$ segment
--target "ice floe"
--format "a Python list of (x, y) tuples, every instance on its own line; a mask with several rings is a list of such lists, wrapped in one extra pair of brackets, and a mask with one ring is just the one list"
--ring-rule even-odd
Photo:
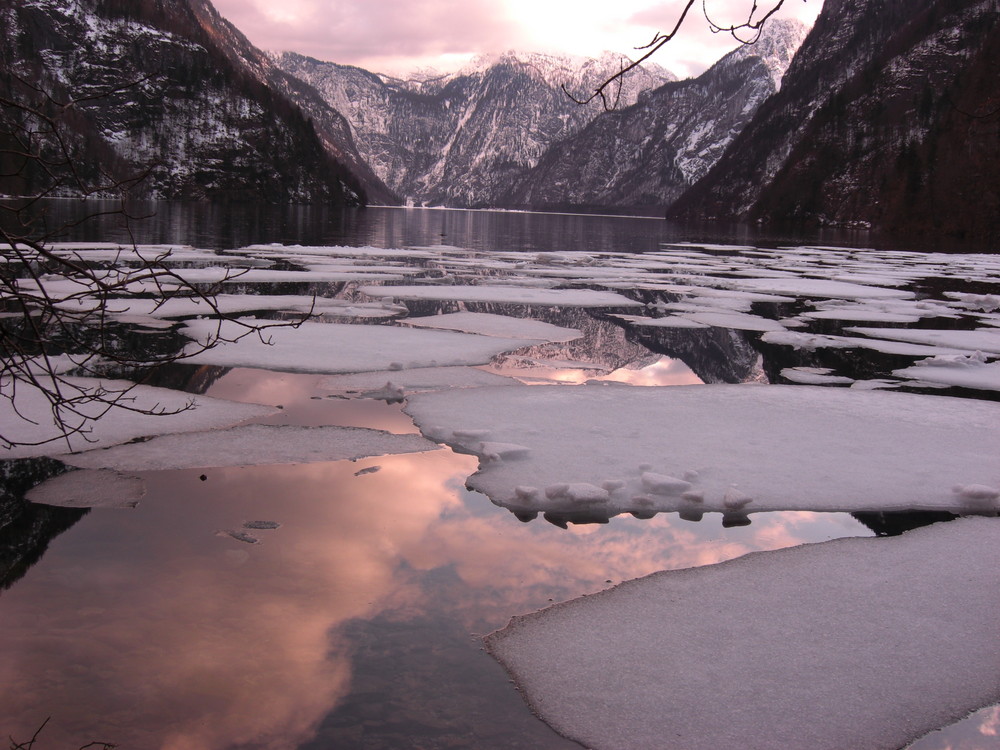
[(1000, 361), (989, 362), (986, 356), (978, 352), (970, 355), (939, 356), (920, 361), (909, 367), (893, 371), (893, 375), (903, 378), (939, 384), (984, 390), (1000, 390)]
[(594, 749), (761, 750), (808, 747), (812, 750), (899, 748), (928, 732), (999, 700), (1000, 645), (994, 620), (1000, 599), (994, 579), (1000, 560), (1000, 520), (979, 518), (934, 525), (891, 538), (847, 539), (749, 555), (721, 564), (659, 573), (513, 620), (507, 627), (487, 637), (488, 650), (507, 667), (533, 710), (560, 733)]
[(146, 492), (145, 483), (140, 477), (130, 476), (112, 470), (102, 469), (71, 471), (49, 479), (34, 487), (26, 493), (26, 499), (33, 503), (68, 508), (134, 508)]
[(406, 319), (405, 324), (409, 326), (449, 330), (491, 336), (505, 337), (513, 339), (532, 339), (551, 342), (565, 342), (580, 338), (582, 334), (579, 330), (567, 328), (537, 320), (485, 313), (465, 312)]
[[(236, 342), (219, 342), (191, 357), (186, 361), (232, 367), (250, 367), (290, 372), (343, 373), (377, 370), (400, 370), (409, 368), (485, 364), (495, 355), (540, 342), (527, 339), (510, 339), (453, 332), (379, 325), (355, 325), (306, 322), (296, 327), (276, 327), (263, 331), (264, 339), (254, 334), (245, 336)], [(189, 322), (183, 329), (186, 334), (202, 344), (218, 340), (219, 330), (224, 339), (231, 339), (244, 334), (260, 321), (248, 318), (242, 326), (232, 321), (199, 320)]]
[[(936, 396), (805, 386), (730, 386), (612, 387), (592, 385), (580, 388), (549, 387), (495, 388), (410, 395), (405, 409), (427, 437), (483, 457), (483, 441), (523, 445), (516, 460), (486, 460), (468, 484), (510, 510), (570, 514), (581, 510), (577, 488), (584, 485), (605, 490), (586, 494), (589, 517), (598, 503), (606, 518), (624, 512), (688, 512), (694, 499), (700, 512), (787, 510), (840, 511), (927, 509), (963, 511), (969, 509), (952, 487), (976, 484), (995, 486), (1000, 480), (1000, 404)], [(517, 487), (538, 487), (545, 491), (527, 503)]]
[(373, 429), (333, 426), (311, 427), (252, 424), (224, 430), (167, 435), (153, 438), (147, 441), (56, 457), (68, 465), (84, 468), (138, 471), (296, 463), (358, 459), (371, 456), (419, 452), (438, 449), (437, 445), (417, 435), (409, 434), (395, 434)]
[[(65, 378), (61, 387), (64, 396), (85, 399), (74, 406), (76, 413), (64, 412), (63, 417), (69, 429), (80, 428), (86, 432), (62, 438), (63, 431), (54, 418), (50, 401), (39, 389), (27, 383), (18, 382), (12, 400), (0, 399), (0, 422), (4, 436), (10, 441), (23, 444), (0, 449), (0, 459), (50, 455), (68, 450), (83, 451), (153, 435), (225, 428), (243, 421), (273, 413), (271, 407), (229, 401), (121, 381), (81, 378)], [(110, 406), (100, 401), (86, 398), (101, 393), (112, 399), (117, 392), (124, 395), (119, 404)]]
[(518, 380), (471, 367), (427, 367), (402, 370), (389, 370), (333, 375), (321, 381), (320, 387), (327, 391), (361, 393), (373, 390), (389, 384), (406, 392), (504, 385), (518, 385)]
[(1000, 354), (1000, 331), (992, 329), (963, 330), (947, 329), (914, 329), (871, 327), (847, 327), (846, 331), (864, 336), (960, 350), (970, 353), (977, 351)]
[(549, 306), (588, 307), (638, 307), (642, 304), (614, 292), (585, 289), (563, 289), (529, 288), (501, 285), (481, 285), (459, 286), (429, 285), (387, 286), (363, 286), (360, 291), (372, 297), (414, 300), (470, 301)]

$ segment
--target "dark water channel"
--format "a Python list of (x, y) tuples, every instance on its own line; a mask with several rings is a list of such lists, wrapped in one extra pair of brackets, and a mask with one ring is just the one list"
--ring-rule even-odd
[[(526, 524), (464, 485), (477, 460), (444, 448), (432, 452), (313, 464), (144, 472), (147, 494), (136, 509), (67, 511), (36, 506), (0, 538), (10, 563), (0, 598), (0, 731), (23, 743), (50, 716), (35, 748), (78, 747), (93, 740), (162, 750), (216, 750), (243, 748), (576, 748), (533, 717), (501, 668), (482, 650), (478, 636), (504, 626), (510, 617), (660, 570), (709, 564), (751, 552), (840, 537), (891, 533), (909, 520), (802, 512), (756, 514), (751, 525), (724, 528), (717, 518), (691, 524), (670, 513), (643, 520), (625, 514), (605, 524), (570, 525), (567, 530), (539, 519)], [(154, 218), (131, 226), (137, 242), (190, 244), (223, 249), (254, 242), (317, 243), (394, 247), (445, 244), (484, 249), (643, 251), (666, 241), (705, 237), (650, 219), (386, 209), (349, 213), (300, 208), (269, 212), (159, 204)], [(759, 360), (719, 346), (699, 355), (694, 334), (653, 332), (642, 340), (578, 311), (549, 322), (594, 329), (584, 343), (498, 357), (491, 369), (532, 382), (579, 382), (596, 378), (651, 385), (768, 378)], [(186, 366), (162, 374), (163, 381), (211, 396), (282, 407), (269, 423), (374, 427), (397, 433), (417, 431), (395, 403), (340, 398), (323, 376)], [(1000, 717), (995, 707), (911, 746), (920, 750), (994, 748)], [(84, 224), (75, 239), (123, 240), (126, 236), (114, 218)], [(261, 524), (253, 545), (225, 532)], [(747, 230), (735, 230), (715, 241), (762, 241)], [(17, 477), (6, 477), (7, 498), (17, 495)], [(805, 238), (832, 244), (838, 237)], [(29, 471), (47, 472), (43, 461)]]

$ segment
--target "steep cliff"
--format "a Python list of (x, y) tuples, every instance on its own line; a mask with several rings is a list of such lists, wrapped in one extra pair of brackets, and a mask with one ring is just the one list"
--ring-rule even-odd
[(667, 214), (673, 218), (709, 217), (870, 227), (891, 232), (996, 238), (1000, 221), (1000, 81), (1000, 4), (995, 0), (930, 0), (871, 2), (864, 0), (829, 0), (788, 71), (782, 90), (766, 103), (705, 178), (679, 199)]
[[(498, 196), (508, 190), (512, 178), (536, 164), (550, 144), (580, 130), (601, 111), (599, 102), (578, 106), (560, 87), (582, 93), (619, 69), (620, 57), (609, 54), (597, 60), (512, 52), (478, 59), (458, 73), (406, 81), (373, 74), (367, 71), (286, 53), (277, 60), (282, 69), (316, 88), (329, 104), (347, 116), (360, 151), (379, 176), (398, 193), (418, 204), (476, 207), (496, 205)], [(640, 70), (622, 91), (621, 104), (635, 102), (641, 93), (673, 78), (657, 66)]]
[(581, 131), (551, 146), (534, 168), (519, 176), (500, 200), (503, 205), (542, 208), (601, 207), (665, 207), (708, 171), (765, 100), (776, 91), (792, 57), (807, 32), (799, 22), (781, 20), (771, 23), (756, 44), (735, 50), (697, 78), (667, 84), (643, 96), (629, 108), (601, 114)]
[[(336, 129), (337, 114), (327, 107), (326, 118), (318, 128), (288, 96), (304, 86), (281, 73), (205, 0), (0, 0), (0, 89), (14, 99), (56, 112), (78, 166), (84, 173), (122, 179), (150, 168), (150, 174), (135, 187), (133, 194), (170, 198), (230, 197), (279, 201), (325, 201), (333, 203), (363, 203), (369, 193), (388, 198), (392, 195), (366, 167), (352, 144), (346, 122)], [(38, 173), (24, 175), (27, 183), (0, 186), (2, 192), (37, 189), (47, 181)], [(78, 100), (72, 111), (59, 111), (48, 98), (61, 103)], [(17, 117), (19, 113), (5, 108), (4, 117)], [(316, 97), (317, 107), (327, 106)]]

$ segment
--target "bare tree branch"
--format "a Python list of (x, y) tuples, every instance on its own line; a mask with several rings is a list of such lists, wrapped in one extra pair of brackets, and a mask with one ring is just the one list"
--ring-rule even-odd
[[(86, 440), (95, 422), (114, 408), (148, 414), (166, 414), (189, 409), (140, 406), (130, 394), (136, 383), (95, 379), (120, 370), (145, 370), (189, 357), (212, 346), (256, 333), (263, 341), (265, 329), (300, 325), (313, 311), (291, 321), (247, 322), (227, 316), (220, 310), (216, 297), (223, 284), (247, 271), (230, 269), (208, 289), (188, 281), (171, 264), (169, 251), (141, 252), (132, 235), (131, 222), (136, 219), (125, 209), (128, 190), (148, 175), (149, 170), (122, 178), (102, 170), (92, 177), (82, 171), (73, 140), (61, 121), (78, 104), (127, 90), (150, 80), (148, 76), (131, 83), (62, 102), (15, 76), (8, 77), (12, 90), (0, 94), (0, 185), (28, 185), (27, 194), (0, 200), (0, 400), (6, 400), (16, 416), (34, 424), (38, 420), (24, 412), (17, 396), (23, 389), (41, 394), (60, 435), (33, 443), (11, 431), (11, 425), (0, 424), (0, 447), (41, 444), (79, 434)], [(132, 348), (122, 337), (122, 329), (114, 315), (137, 296), (152, 301), (154, 312), (174, 298), (197, 300), (216, 321), (215, 334), (200, 342), (158, 350)], [(111, 262), (95, 262), (78, 252), (58, 249), (51, 242), (83, 223), (109, 214), (123, 217), (132, 242), (131, 253), (120, 249)], [(119, 204), (116, 209), (90, 212), (82, 218), (49, 229), (41, 224), (39, 207), (45, 198), (69, 193), (81, 197), (116, 195)], [(231, 320), (239, 326), (237, 334), (222, 335), (223, 320)], [(20, 97), (12, 88), (20, 86)]]
[[(636, 60), (628, 62), (623, 58), (619, 71), (603, 81), (585, 97), (580, 98), (569, 92), (564, 83), (562, 88), (569, 98), (581, 105), (589, 103), (599, 98), (605, 111), (612, 111), (618, 107), (624, 79), (628, 74), (658, 52), (677, 35), (692, 9), (699, 0), (684, 0), (684, 6), (670, 31), (666, 33), (657, 32), (650, 42), (634, 49), (643, 52)], [(742, 44), (754, 44), (759, 38), (765, 24), (784, 4), (785, 0), (775, 0), (770, 8), (762, 13), (757, 0), (753, 0), (745, 21), (729, 24), (714, 22), (709, 11), (709, 0), (701, 0), (702, 13), (712, 33), (727, 33)], [(749, 32), (745, 39), (741, 33)], [(609, 91), (614, 91), (614, 96), (609, 95)]]

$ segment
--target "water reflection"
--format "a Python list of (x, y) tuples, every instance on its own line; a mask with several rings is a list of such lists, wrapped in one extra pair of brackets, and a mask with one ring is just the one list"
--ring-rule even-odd
[[(458, 746), (571, 747), (528, 713), (498, 667), (482, 654), (471, 635), (501, 627), (509, 616), (658, 570), (715, 562), (752, 551), (859, 532), (857, 524), (842, 515), (777, 514), (754, 528), (725, 534), (657, 519), (617, 523), (598, 535), (563, 534), (546, 525), (524, 525), (462, 487), (476, 460), (441, 452), (312, 465), (210, 470), (204, 483), (196, 471), (146, 473), (148, 496), (136, 510), (96, 512), (59, 538), (27, 578), (5, 595), (0, 654), (0, 726), (15, 736), (28, 737), (47, 714), (56, 717), (46, 730), (48, 742), (65, 744), (99, 735), (131, 747), (167, 748), (294, 747), (319, 733), (318, 746), (398, 747), (400, 736), (423, 737)], [(251, 546), (215, 532), (253, 520), (276, 521), (280, 528), (255, 533), (262, 543)], [(375, 465), (381, 470), (357, 475), (360, 469)]]
[(605, 250), (646, 251), (664, 242), (722, 240), (733, 243), (808, 242), (846, 246), (870, 246), (871, 239), (864, 233), (824, 229), (812, 231), (775, 232), (750, 225), (676, 224), (657, 218), (608, 217), (573, 214), (538, 214), (498, 211), (425, 210), (388, 207), (351, 208), (295, 205), (282, 206), (224, 202), (135, 201), (128, 207), (131, 215), (145, 218), (133, 221), (116, 214), (121, 207), (117, 201), (50, 200), (45, 203), (45, 227), (51, 230), (77, 220), (83, 215), (109, 212), (73, 227), (66, 240), (136, 242), (151, 244), (193, 244), (207, 248), (224, 250), (256, 243), (269, 243), (371, 246), (386, 248), (445, 244), (485, 250)]

